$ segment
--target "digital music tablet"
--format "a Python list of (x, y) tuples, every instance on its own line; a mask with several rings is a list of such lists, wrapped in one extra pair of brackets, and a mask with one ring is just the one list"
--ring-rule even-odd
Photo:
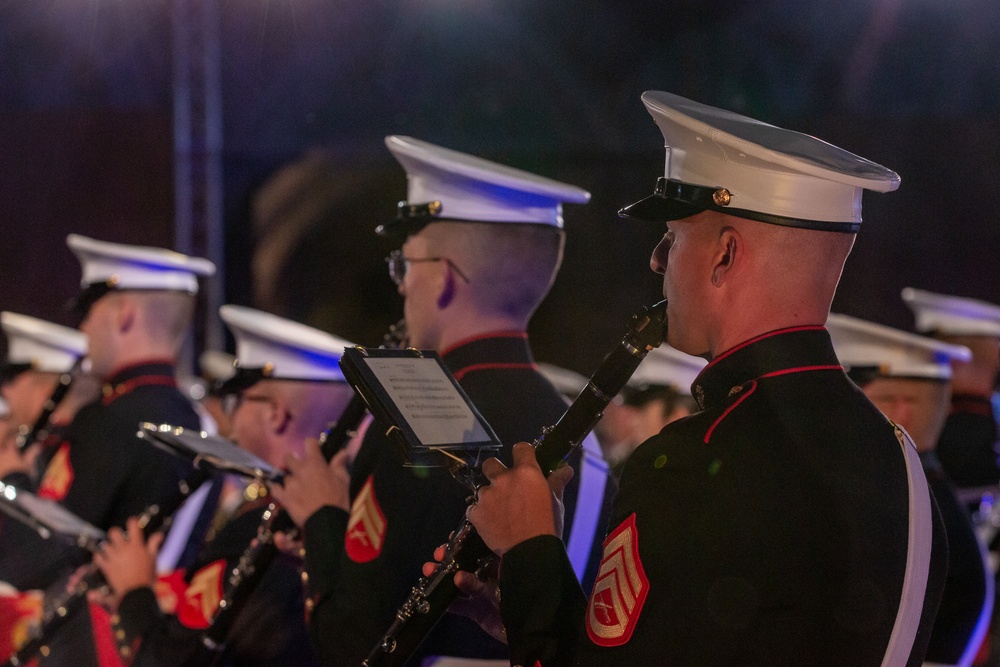
[(376, 420), (392, 430), (405, 442), (408, 463), (412, 465), (448, 465), (449, 459), (475, 465), (502, 449), (500, 441), (449, 371), (437, 353), (432, 351), (372, 349), (353, 347), (345, 350), (340, 363), (346, 379), (365, 400)]

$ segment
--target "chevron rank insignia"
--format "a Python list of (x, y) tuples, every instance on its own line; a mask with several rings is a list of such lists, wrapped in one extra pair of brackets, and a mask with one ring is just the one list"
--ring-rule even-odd
[(64, 442), (50, 461), (40, 482), (37, 495), (42, 498), (50, 499), (57, 502), (63, 500), (67, 494), (74, 478), (74, 471), (71, 464), (69, 443)]
[(634, 512), (605, 539), (602, 559), (587, 611), (587, 631), (590, 638), (595, 644), (605, 647), (619, 646), (628, 642), (631, 637), (649, 590), (649, 583), (640, 560), (638, 545), (638, 534)]
[(18, 592), (4, 582), (0, 582), (0, 655), (7, 656), (19, 648), (31, 638), (32, 629), (41, 619), (43, 608), (43, 595), (41, 591)]
[(347, 554), (354, 562), (365, 563), (373, 560), (380, 555), (386, 530), (386, 520), (374, 492), (374, 477), (370, 475), (352, 505), (345, 537), (345, 549)]
[(194, 574), (184, 593), (183, 598), (179, 601), (176, 613), (178, 620), (186, 627), (199, 630), (208, 628), (223, 596), (223, 577), (227, 564), (224, 559), (220, 559), (200, 569)]

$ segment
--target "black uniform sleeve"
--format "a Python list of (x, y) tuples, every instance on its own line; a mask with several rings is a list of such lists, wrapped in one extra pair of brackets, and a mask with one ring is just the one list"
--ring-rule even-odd
[(307, 519), (304, 528), (304, 541), (306, 550), (305, 569), (308, 575), (308, 593), (314, 607), (312, 613), (312, 630), (317, 627), (316, 617), (322, 616), (328, 608), (325, 603), (333, 592), (339, 575), (340, 556), (348, 519), (348, 513), (333, 506), (326, 506), (317, 511)]
[[(262, 667), (266, 665), (294, 665), (298, 667), (310, 667), (316, 664), (308, 645), (302, 621), (302, 604), (297, 565), (279, 557), (269, 568), (245, 605), (239, 612), (227, 636), (224, 646), (214, 650), (207, 648), (203, 640), (204, 631), (184, 626), (176, 616), (162, 613), (152, 590), (148, 588), (138, 589), (127, 594), (119, 607), (120, 629), (126, 631), (125, 640), (130, 645), (140, 640), (132, 667), (196, 667), (217, 664), (219, 650), (224, 651), (225, 660), (222, 664), (237, 664), (247, 667)], [(229, 560), (229, 567), (235, 566), (236, 558)]]
[(552, 667), (571, 664), (586, 612), (586, 599), (572, 568), (561, 541), (553, 536), (540, 536), (526, 541), (509, 550), (502, 560), (500, 571), (501, 613), (506, 630), (512, 665), (534, 665), (539, 662), (546, 667)]
[(125, 632), (125, 638), (129, 642), (144, 635), (153, 627), (166, 620), (157, 603), (154, 591), (147, 586), (130, 591), (123, 597), (118, 609), (119, 623), (119, 628)]

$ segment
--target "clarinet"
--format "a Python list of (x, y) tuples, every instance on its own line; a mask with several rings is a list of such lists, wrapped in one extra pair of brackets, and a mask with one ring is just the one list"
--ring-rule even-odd
[[(264, 512), (255, 537), (241, 555), (236, 566), (232, 569), (226, 583), (225, 593), (209, 626), (202, 635), (202, 644), (215, 654), (215, 662), (219, 662), (225, 650), (225, 640), (239, 614), (271, 564), (280, 553), (273, 540), (276, 533), (293, 531), (295, 526), (287, 512), (283, 511), (275, 502), (271, 502)], [(362, 397), (355, 393), (337, 421), (320, 436), (320, 446), (325, 459), (329, 462), (356, 434), (367, 413), (367, 407)], [(398, 348), (404, 345), (407, 335), (405, 320), (400, 320), (390, 328), (383, 340), (381, 348)]]
[[(76, 586), (58, 595), (50, 602), (46, 602), (40, 625), (33, 631), (30, 638), (9, 657), (2, 667), (22, 667), (38, 654), (48, 655), (48, 643), (54, 634), (74, 614), (84, 607), (89, 590), (100, 590), (107, 585), (101, 571), (91, 562)], [(167, 525), (173, 514), (194, 491), (211, 476), (211, 469), (198, 467), (185, 479), (179, 482), (168, 498), (159, 503), (151, 505), (137, 518), (146, 538)]]
[(43, 407), (42, 411), (30, 429), (24, 429), (17, 435), (16, 446), (19, 452), (23, 453), (33, 444), (47, 436), (50, 418), (58, 406), (66, 396), (74, 380), (74, 374), (80, 369), (84, 357), (78, 357), (71, 369), (59, 376), (57, 385)]
[[(539, 465), (546, 476), (556, 469), (582, 442), (599, 420), (608, 403), (622, 390), (642, 359), (666, 338), (666, 301), (662, 301), (633, 316), (629, 330), (620, 343), (609, 353), (584, 389), (554, 426), (544, 429), (542, 435), (532, 443)], [(362, 667), (400, 666), (408, 661), (460, 592), (454, 583), (454, 574), (459, 570), (478, 572), (490, 566), (495, 557), (467, 519), (463, 519), (444, 549), (444, 556), (431, 575), (420, 579), (396, 614), (396, 618), (378, 643), (363, 662)]]

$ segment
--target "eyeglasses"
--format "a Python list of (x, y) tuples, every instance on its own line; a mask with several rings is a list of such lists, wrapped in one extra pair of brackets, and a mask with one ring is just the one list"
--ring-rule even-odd
[(449, 259), (445, 257), (411, 258), (403, 257), (402, 250), (398, 249), (385, 258), (388, 268), (390, 277), (396, 285), (402, 285), (409, 265), (411, 263), (424, 262), (446, 262), (451, 269), (465, 282), (469, 283), (468, 279), (462, 271)]

